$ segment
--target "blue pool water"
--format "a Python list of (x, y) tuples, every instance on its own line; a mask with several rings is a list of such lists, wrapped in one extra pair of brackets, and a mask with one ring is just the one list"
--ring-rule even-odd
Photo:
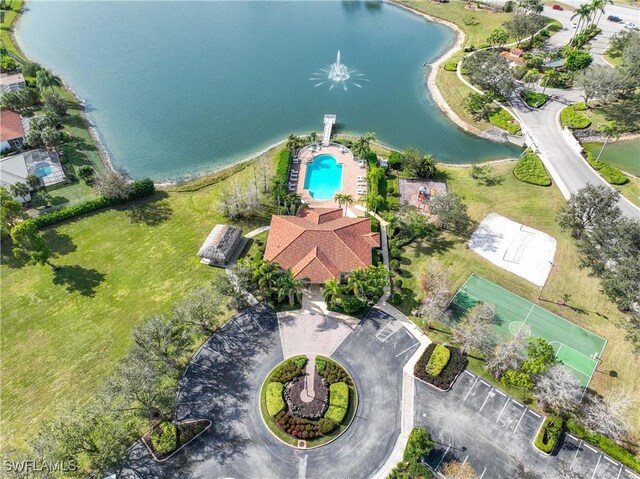
[(35, 165), (34, 173), (40, 178), (46, 177), (52, 173), (52, 169), (50, 165), (46, 163), (40, 163)]
[(311, 197), (318, 200), (323, 200), (332, 199), (337, 191), (342, 189), (342, 167), (332, 155), (324, 154), (315, 157), (312, 163), (308, 165), (306, 170), (304, 188), (309, 190)]

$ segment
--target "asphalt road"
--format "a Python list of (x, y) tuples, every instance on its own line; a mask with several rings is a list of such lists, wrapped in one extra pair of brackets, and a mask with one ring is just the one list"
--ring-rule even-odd
[(394, 319), (375, 310), (350, 334), (332, 356), (347, 368), (355, 380), (359, 395), (359, 405), (353, 422), (344, 434), (330, 444), (311, 450), (298, 450), (285, 445), (274, 438), (263, 423), (258, 406), (259, 391), (265, 376), (283, 357), (276, 316), (260, 306), (255, 310), (237, 316), (210, 338), (191, 363), (183, 379), (176, 412), (176, 420), (207, 418), (213, 422), (213, 427), (165, 463), (154, 462), (142, 444), (138, 442), (131, 451), (128, 467), (122, 477), (157, 478), (332, 478), (363, 478), (372, 476), (384, 463), (392, 450), (400, 431), (401, 407), (402, 367), (411, 355), (416, 341), (402, 328), (387, 327)]

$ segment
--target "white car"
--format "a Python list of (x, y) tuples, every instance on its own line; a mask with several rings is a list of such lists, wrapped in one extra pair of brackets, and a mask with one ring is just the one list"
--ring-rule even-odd
[(629, 29), (632, 30), (636, 30), (638, 29), (634, 23), (630, 22), (629, 22), (625, 24), (623, 28)]
[(575, 29), (577, 28), (577, 24), (576, 22), (572, 22), (572, 28)]

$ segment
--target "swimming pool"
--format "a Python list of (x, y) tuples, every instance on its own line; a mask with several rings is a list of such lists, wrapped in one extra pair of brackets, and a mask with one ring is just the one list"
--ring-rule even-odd
[(342, 165), (338, 164), (336, 158), (328, 154), (322, 154), (315, 157), (312, 163), (308, 164), (305, 176), (304, 189), (309, 190), (310, 196), (315, 199), (320, 200), (324, 200), (333, 199), (336, 192), (342, 188)]
[(43, 178), (51, 174), (52, 172), (52, 168), (50, 164), (45, 162), (41, 162), (34, 165), (34, 172), (39, 178)]

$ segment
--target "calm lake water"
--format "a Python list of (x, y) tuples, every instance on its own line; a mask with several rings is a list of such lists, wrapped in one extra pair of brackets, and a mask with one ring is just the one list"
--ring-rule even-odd
[[(88, 111), (115, 163), (126, 167), (134, 177), (149, 176), (157, 180), (181, 178), (217, 168), (243, 158), (275, 142), (291, 132), (321, 131), (324, 113), (336, 113), (341, 131), (358, 133), (372, 131), (382, 141), (399, 148), (415, 146), (450, 164), (519, 155), (519, 148), (476, 138), (453, 125), (437, 108), (426, 89), (424, 62), (432, 62), (454, 42), (454, 32), (390, 5), (374, 2), (158, 2), (154, 1), (72, 2), (31, 0), (16, 34), (20, 45), (30, 58), (57, 72), (86, 102)], [(347, 82), (331, 88), (323, 79), (322, 68), (334, 62), (339, 49), (342, 63), (355, 71)]]

